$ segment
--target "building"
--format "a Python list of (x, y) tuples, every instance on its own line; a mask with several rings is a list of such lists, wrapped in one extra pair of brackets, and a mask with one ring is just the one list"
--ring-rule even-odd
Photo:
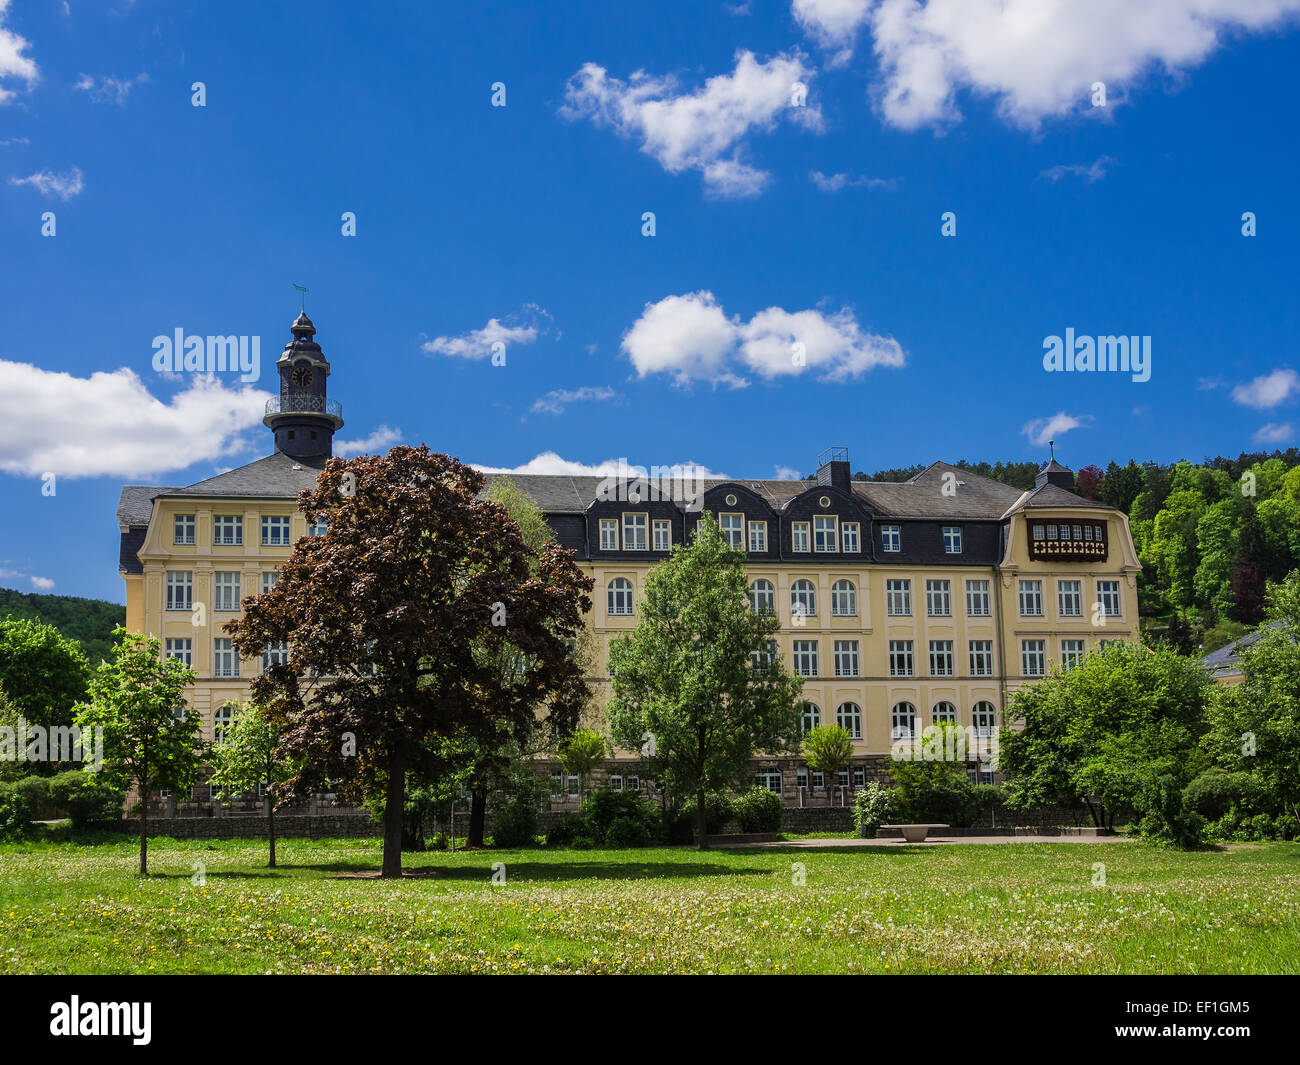
[(1270, 630), (1283, 627), (1283, 622), (1272, 622), (1263, 625), (1232, 642), (1201, 657), (1200, 663), (1210, 674), (1213, 680), (1224, 685), (1235, 686), (1244, 682), (1243, 654)]
[[(1052, 457), (1026, 492), (938, 461), (903, 483), (854, 481), (845, 448), (823, 454), (815, 481), (713, 480), (689, 503), (635, 482), (611, 489), (607, 478), (525, 475), (512, 477), (541, 507), (561, 543), (572, 549), (596, 584), (591, 624), (599, 654), (607, 657), (609, 641), (635, 625), (638, 597), (650, 568), (693, 529), (702, 509), (712, 512), (733, 544), (746, 549), (753, 607), (775, 612), (783, 622), (775, 650), (805, 681), (805, 723), (841, 723), (854, 737), (857, 756), (829, 799), (823, 782), (795, 757), (763, 759), (755, 767), (757, 779), (793, 804), (843, 802), (847, 791), (880, 774), (895, 741), (938, 721), (953, 721), (978, 738), (997, 728), (1010, 692), (1108, 642), (1137, 638), (1137, 557), (1124, 513), (1076, 494), (1072, 472)], [(275, 434), (272, 455), (187, 487), (125, 486), (119, 503), (120, 569), (127, 585), (127, 627), (162, 638), (166, 654), (184, 658), (199, 674), (189, 699), (208, 736), (219, 733), (234, 703), (247, 699), (247, 678), (264, 663), (239, 659), (220, 627), (238, 614), (241, 597), (269, 588), (297, 538), (313, 534), (294, 504), (331, 454), (333, 433), (343, 424), (340, 406), (326, 397), (329, 368), (304, 312), (277, 363), (281, 394), (268, 403), (265, 423)], [(636, 755), (630, 751), (607, 767), (613, 787), (639, 787)], [(578, 783), (554, 773), (555, 800), (570, 799)], [(608, 696), (609, 679), (599, 669), (591, 681), (601, 703)], [(265, 663), (286, 651), (268, 647)]]

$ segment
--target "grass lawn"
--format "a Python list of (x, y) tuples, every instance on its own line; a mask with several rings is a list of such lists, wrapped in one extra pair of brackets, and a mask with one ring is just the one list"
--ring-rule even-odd
[[(407, 868), (431, 874), (394, 883), (345, 875), (379, 868), (379, 841), (280, 841), (278, 870), (267, 870), (264, 842), (151, 840), (149, 879), (135, 876), (136, 844), (127, 839), (94, 845), (60, 842), (0, 844), (0, 973), (775, 972), (891, 972), (1294, 973), (1300, 970), (1300, 845), (1280, 844), (1187, 854), (1134, 844), (929, 845), (889, 848), (767, 850), (489, 851), (406, 855)], [(1095, 862), (1105, 862), (1106, 888), (1092, 886)], [(489, 882), (494, 862), (505, 863), (505, 884)], [(195, 862), (204, 864), (206, 885), (194, 884)]]

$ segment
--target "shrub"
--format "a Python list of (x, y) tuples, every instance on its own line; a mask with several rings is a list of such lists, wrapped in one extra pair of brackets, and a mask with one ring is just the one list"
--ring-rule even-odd
[(536, 806), (523, 798), (503, 805), (495, 814), (492, 826), (492, 838), (494, 846), (501, 848), (518, 848), (534, 845), (538, 829), (538, 815)]
[(955, 827), (970, 827), (981, 813), (981, 801), (975, 784), (969, 780), (962, 765), (948, 761), (918, 759), (893, 761), (888, 770), (896, 783), (895, 796), (896, 815), (902, 822), (919, 823), (945, 823)]
[(885, 787), (878, 781), (872, 781), (854, 795), (853, 816), (854, 824), (860, 831), (865, 829), (872, 834), (893, 815), (894, 804), (893, 790)]
[[(718, 834), (727, 822), (733, 818), (733, 807), (731, 798), (725, 792), (714, 792), (705, 794), (705, 825), (707, 834)], [(679, 824), (685, 825), (686, 839), (693, 839), (696, 822), (696, 801), (693, 797), (683, 805), (678, 816)]]
[(599, 846), (607, 842), (612, 825), (619, 819), (629, 819), (642, 824), (648, 837), (653, 838), (660, 831), (660, 820), (658, 811), (635, 792), (603, 788), (595, 791), (583, 801), (580, 812), (585, 831)]
[(1139, 832), (1156, 840), (1169, 843), (1181, 849), (1193, 849), (1203, 843), (1205, 819), (1198, 813), (1188, 808), (1183, 802), (1183, 791), (1174, 775), (1164, 774), (1159, 777), (1145, 782), (1141, 790), (1138, 809), (1143, 812), (1137, 828)]
[(567, 815), (554, 823), (546, 834), (546, 845), (554, 847), (572, 846), (583, 825), (582, 818), (577, 815)]
[(0, 839), (19, 839), (25, 837), (30, 829), (30, 812), (25, 798), (12, 784), (0, 783)]
[(88, 774), (83, 770), (68, 770), (49, 779), (49, 793), (52, 804), (65, 812), (75, 826), (81, 826), (92, 820), (116, 820), (121, 818), (124, 793), (99, 784), (92, 774)]
[(755, 786), (738, 796), (732, 804), (734, 815), (743, 832), (777, 832), (781, 827), (783, 812), (781, 797), (765, 787)]
[(32, 775), (21, 778), (13, 783), (13, 788), (23, 799), (30, 818), (43, 818), (52, 812), (51, 807), (50, 778)]
[(1192, 780), (1183, 790), (1182, 799), (1185, 806), (1210, 820), (1217, 821), (1234, 809), (1247, 805), (1249, 800), (1254, 798), (1256, 790), (1251, 775), (1245, 772), (1228, 772), (1218, 767), (1211, 767)]
[(650, 845), (654, 838), (644, 818), (622, 816), (615, 819), (611, 824), (606, 836), (606, 844), (611, 847), (641, 847)]

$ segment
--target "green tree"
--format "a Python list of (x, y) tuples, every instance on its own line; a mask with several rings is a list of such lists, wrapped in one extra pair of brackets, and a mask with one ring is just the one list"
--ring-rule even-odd
[(817, 725), (806, 734), (803, 740), (803, 752), (805, 761), (811, 769), (822, 773), (829, 803), (832, 789), (832, 781), (838, 773), (847, 769), (851, 763), (853, 755), (852, 740), (847, 730), (839, 725)]
[(120, 789), (136, 788), (141, 799), (139, 873), (147, 876), (148, 796), (153, 789), (186, 790), (195, 783), (203, 750), (197, 718), (188, 712), (183, 691), (195, 681), (195, 671), (175, 658), (163, 660), (160, 640), (117, 628), (113, 633), (117, 641), (112, 660), (101, 662), (91, 679), (87, 702), (76, 708), (76, 723), (85, 737), (102, 728), (104, 764), (97, 775), (97, 783)]
[(90, 671), (86, 656), (75, 642), (66, 638), (52, 625), (30, 620), (0, 620), (0, 684), (26, 721), (34, 725), (65, 725), (70, 723), (73, 707), (85, 698)]
[(706, 793), (738, 782), (756, 753), (792, 749), (800, 732), (797, 702), (803, 684), (775, 656), (765, 657), (779, 626), (778, 618), (749, 610), (743, 552), (728, 545), (711, 514), (706, 513), (690, 545), (676, 545), (668, 559), (649, 570), (637, 628), (615, 641), (611, 650), (612, 696), (607, 707), (615, 741), (629, 749), (642, 749), (649, 734), (661, 786), (671, 789), (678, 801), (691, 794), (696, 798), (697, 847), (705, 847)]
[(580, 796), (585, 796), (591, 774), (603, 764), (607, 755), (607, 748), (605, 739), (599, 732), (583, 729), (577, 731), (561, 745), (559, 753), (560, 759), (567, 773), (578, 776)]
[(1109, 463), (1098, 493), (1099, 500), (1126, 513), (1130, 512), (1135, 499), (1142, 490), (1144, 477), (1143, 470), (1136, 462), (1131, 460), (1123, 468), (1113, 461)]
[(276, 867), (275, 809), (284, 800), (284, 787), (297, 771), (296, 759), (284, 755), (281, 745), (282, 724), (264, 707), (249, 704), (236, 711), (234, 723), (211, 749), (209, 757), (215, 771), (209, 782), (221, 797), (253, 791), (261, 784), (266, 784), (265, 808), (268, 820), (269, 855), (268, 867)]
[[(592, 584), (569, 552), (551, 543), (535, 560), (502, 505), (478, 498), (485, 482), (482, 473), (425, 447), (398, 447), (383, 455), (331, 460), (298, 502), (309, 521), (326, 521), (326, 534), (299, 539), (272, 589), (246, 602), (243, 618), (225, 626), (243, 656), (258, 655), (269, 642), (287, 641), (290, 660), (251, 680), (252, 700), (274, 706), (287, 722), (282, 744), (301, 767), (288, 786), (299, 792), (335, 784), (343, 794), (360, 799), (382, 791), (384, 831), (382, 878), (400, 877), (407, 777), (429, 781), (437, 742), (527, 732), (540, 706), (561, 725), (576, 720), (588, 691), (567, 643), (583, 629)], [(494, 651), (508, 640), (524, 653), (507, 699), (480, 650)]]

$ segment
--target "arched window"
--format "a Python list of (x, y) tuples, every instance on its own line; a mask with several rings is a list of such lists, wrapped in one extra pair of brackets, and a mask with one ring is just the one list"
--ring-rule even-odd
[(816, 705), (810, 702), (804, 702), (802, 705), (801, 728), (802, 734), (806, 734), (820, 724), (820, 710)]
[(853, 616), (857, 614), (856, 603), (856, 589), (854, 584), (847, 580), (838, 580), (832, 586), (832, 615), (837, 616)]
[(214, 714), (213, 735), (214, 744), (220, 746), (224, 744), (228, 733), (238, 720), (239, 703), (227, 702), (217, 708)]
[(775, 613), (775, 590), (773, 584), (769, 581), (760, 579), (751, 583), (749, 587), (749, 596), (751, 608), (755, 613), (771, 615)]
[(608, 585), (608, 613), (612, 615), (629, 616), (633, 614), (633, 593), (631, 581), (620, 577), (610, 581)]
[(934, 724), (949, 723), (956, 723), (957, 718), (955, 706), (951, 702), (942, 701), (934, 705), (932, 712), (932, 720)]
[(985, 738), (993, 736), (996, 730), (996, 709), (992, 703), (985, 701), (975, 703), (973, 710), (973, 722), (976, 737)]
[(916, 711), (914, 706), (907, 702), (900, 702), (893, 707), (891, 715), (892, 733), (892, 739), (909, 738), (914, 738), (916, 734)]
[(812, 582), (807, 580), (797, 580), (791, 586), (792, 615), (799, 617), (811, 617), (816, 615), (816, 595), (815, 588)]
[(847, 702), (840, 705), (837, 710), (837, 724), (848, 732), (852, 739), (859, 740), (863, 738), (862, 729), (862, 716), (860, 707), (852, 702)]

